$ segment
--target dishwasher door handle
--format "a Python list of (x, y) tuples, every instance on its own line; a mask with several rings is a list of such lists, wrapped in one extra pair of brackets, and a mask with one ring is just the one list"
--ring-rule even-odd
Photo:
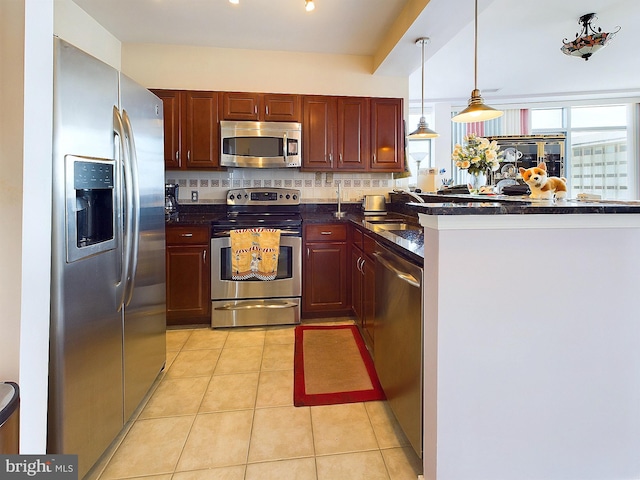
[(382, 265), (391, 271), (400, 279), (404, 281), (417, 288), (421, 288), (421, 280), (417, 279), (412, 275), (399, 269), (388, 260), (379, 252), (374, 252), (374, 256), (376, 257), (376, 261), (380, 262)]

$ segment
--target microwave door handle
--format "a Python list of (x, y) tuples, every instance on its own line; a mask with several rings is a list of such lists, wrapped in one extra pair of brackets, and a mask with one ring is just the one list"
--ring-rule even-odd
[(283, 151), (284, 161), (286, 165), (288, 162), (287, 154), (288, 146), (287, 134), (286, 131), (283, 135)]

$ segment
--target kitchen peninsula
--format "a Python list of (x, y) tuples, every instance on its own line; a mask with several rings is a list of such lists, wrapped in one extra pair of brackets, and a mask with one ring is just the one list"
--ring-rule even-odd
[(409, 204), (424, 228), (424, 477), (430, 479), (627, 479), (640, 476), (640, 323), (636, 310), (640, 270), (640, 206), (636, 204), (583, 203), (570, 201), (556, 204), (539, 202), (429, 203)]

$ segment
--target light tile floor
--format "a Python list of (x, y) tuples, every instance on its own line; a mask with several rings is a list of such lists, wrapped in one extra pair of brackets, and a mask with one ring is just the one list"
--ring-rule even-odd
[(293, 407), (294, 326), (278, 327), (213, 330), (208, 328), (169, 330), (167, 334), (167, 367), (153, 392), (99, 476), (99, 480), (133, 479), (162, 480), (415, 480), (421, 470), (421, 462), (409, 445), (385, 402), (372, 402), (310, 407)]

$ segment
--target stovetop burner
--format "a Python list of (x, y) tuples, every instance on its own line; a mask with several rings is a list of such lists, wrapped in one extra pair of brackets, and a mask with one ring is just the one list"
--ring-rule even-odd
[(274, 228), (300, 229), (302, 222), (299, 206), (300, 202), (300, 191), (294, 189), (272, 188), (247, 188), (243, 189), (232, 189), (227, 192), (227, 216), (215, 222), (214, 229), (253, 228), (259, 227)]

